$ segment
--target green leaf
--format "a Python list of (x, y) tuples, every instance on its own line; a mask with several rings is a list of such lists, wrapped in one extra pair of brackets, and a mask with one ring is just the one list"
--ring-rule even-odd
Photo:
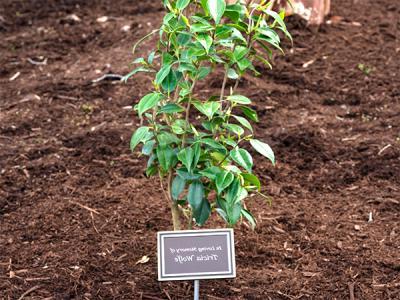
[(247, 150), (243, 149), (235, 149), (230, 151), (230, 156), (236, 163), (244, 168), (250, 173), (252, 172), (253, 160), (250, 154)]
[(200, 160), (201, 152), (200, 144), (198, 143), (192, 146), (194, 153), (192, 165), (194, 169), (196, 168), (199, 161)]
[(187, 45), (190, 41), (192, 36), (188, 33), (183, 32), (177, 35), (177, 40), (179, 45), (183, 46)]
[(242, 104), (246, 105), (251, 104), (251, 100), (248, 98), (244, 96), (240, 95), (230, 95), (232, 96), (228, 96), (227, 99), (228, 100), (235, 103)]
[(162, 67), (156, 75), (155, 83), (159, 85), (160, 85), (169, 74), (171, 70), (171, 66), (172, 65), (168, 64)]
[(255, 150), (262, 155), (267, 158), (271, 161), (274, 166), (275, 164), (275, 156), (273, 151), (269, 145), (256, 139), (252, 139), (251, 138), (250, 143)]
[(207, 7), (209, 11), (210, 14), (214, 20), (216, 24), (219, 24), (222, 17), (225, 11), (226, 5), (225, 0), (208, 0), (207, 3)]
[(243, 71), (247, 69), (254, 69), (254, 67), (252, 63), (249, 59), (245, 58), (242, 58), (241, 60), (237, 62), (237, 64), (239, 68), (240, 71)]
[(148, 56), (148, 63), (151, 64), (153, 63), (155, 57), (155, 53), (153, 50)]
[(168, 114), (179, 113), (184, 111), (184, 108), (176, 104), (172, 103), (169, 103), (159, 109), (159, 113), (164, 113)]
[(152, 165), (148, 167), (147, 166), (146, 172), (146, 176), (149, 177), (150, 177), (156, 174), (158, 169), (157, 168), (156, 166)]
[(179, 195), (183, 192), (185, 187), (186, 181), (179, 176), (176, 176), (173, 181), (172, 183), (171, 190), (171, 194), (174, 201), (175, 199), (175, 201), (179, 199)]
[(213, 166), (199, 172), (201, 175), (206, 177), (212, 180), (213, 181), (215, 181), (217, 176), (221, 171), (221, 169), (215, 166)]
[(244, 218), (245, 216), (245, 219), (249, 222), (252, 229), (254, 230), (256, 226), (256, 221), (253, 215), (247, 210), (243, 208), (242, 207), (241, 213)]
[(196, 174), (190, 173), (184, 168), (181, 168), (177, 170), (178, 177), (179, 176), (183, 179), (187, 180), (188, 181), (193, 180), (197, 180), (201, 178), (201, 176), (200, 174)]
[(276, 22), (279, 24), (279, 28), (291, 41), (292, 39), (292, 38), (290, 34), (287, 30), (286, 26), (281, 15), (272, 10), (265, 10), (264, 12), (268, 15), (269, 15), (274, 18), (275, 22)]
[(140, 72), (153, 72), (153, 71), (145, 67), (139, 67), (135, 69), (128, 74), (126, 75), (122, 78), (121, 77), (121, 81), (126, 83), (129, 78)]
[(176, 4), (176, 8), (180, 11), (184, 10), (189, 4), (191, 0), (178, 0)]
[(244, 186), (249, 189), (255, 187), (259, 192), (261, 188), (261, 184), (260, 181), (257, 176), (254, 175), (249, 173), (241, 173), (242, 178), (243, 176), (244, 182)]
[(215, 180), (218, 193), (219, 194), (226, 188), (231, 184), (234, 179), (234, 175), (232, 173), (224, 171), (222, 171), (216, 175), (216, 180)]
[(195, 152), (194, 151), (191, 147), (189, 147), (181, 150), (178, 154), (178, 158), (186, 167), (189, 172), (193, 171), (192, 170), (192, 164)]
[(224, 127), (238, 136), (242, 136), (244, 133), (243, 127), (242, 129), (239, 125), (233, 124), (225, 124)]
[(142, 149), (142, 154), (146, 155), (150, 155), (152, 153), (154, 146), (156, 142), (155, 140), (152, 140), (145, 142)]
[(195, 102), (193, 102), (193, 104), (199, 111), (205, 115), (206, 115), (210, 120), (218, 110), (220, 107), (220, 103), (215, 101), (202, 103), (197, 101)]
[(235, 178), (231, 184), (228, 188), (225, 195), (226, 204), (230, 206), (234, 204), (238, 198), (240, 191), (241, 188), (239, 179)]
[(212, 148), (219, 150), (223, 150), (226, 151), (226, 148), (221, 144), (217, 142), (213, 139), (209, 138), (205, 138), (198, 141), (209, 146)]
[(149, 127), (147, 127), (143, 126), (143, 127), (138, 128), (132, 136), (130, 143), (130, 148), (132, 152), (140, 142), (144, 142), (145, 137), (146, 138), (149, 131)]
[(207, 75), (209, 75), (212, 70), (212, 68), (210, 67), (200, 67), (197, 73), (197, 76), (198, 80), (204, 79)]
[(243, 46), (236, 46), (233, 53), (234, 57), (237, 62), (241, 60), (248, 52), (248, 48)]
[(185, 126), (186, 122), (187, 121), (178, 119), (171, 125), (171, 130), (176, 134), (184, 134), (185, 132), (186, 124)]
[(188, 194), (188, 200), (190, 205), (194, 211), (201, 209), (202, 204), (204, 197), (204, 188), (203, 184), (199, 181), (195, 181), (190, 184)]
[(214, 28), (210, 25), (209, 25), (198, 23), (194, 24), (192, 24), (190, 30), (193, 33), (205, 32), (212, 31)]
[(159, 145), (156, 149), (157, 158), (160, 165), (164, 171), (167, 171), (176, 164), (176, 156), (173, 150), (170, 146), (163, 146)]
[(238, 116), (234, 116), (236, 115), (232, 116), (243, 126), (248, 129), (252, 132), (253, 132), (253, 129), (251, 125), (248, 120), (242, 117)]
[(157, 104), (164, 96), (160, 93), (153, 92), (153, 93), (148, 94), (141, 99), (138, 104), (138, 111), (140, 117), (143, 113), (157, 105)]
[(193, 211), (193, 216), (197, 224), (201, 226), (207, 221), (211, 213), (211, 207), (209, 202), (205, 199), (204, 199), (201, 204), (201, 206), (200, 208)]
[(180, 139), (176, 136), (173, 134), (169, 132), (162, 132), (157, 135), (157, 139), (160, 145), (163, 146), (169, 145), (175, 143), (175, 144), (179, 144), (180, 143)]
[(176, 88), (178, 80), (176, 71), (171, 70), (170, 71), (166, 78), (162, 81), (161, 85), (163, 89), (167, 92), (172, 92)]
[(206, 51), (206, 53), (208, 53), (210, 49), (211, 45), (212, 47), (213, 39), (207, 34), (199, 34), (196, 38), (204, 48)]
[(233, 68), (229, 68), (227, 74), (228, 78), (231, 79), (235, 79), (239, 78), (238, 74), (236, 72)]
[(236, 23), (239, 21), (240, 17), (243, 13), (243, 8), (241, 4), (235, 4), (233, 5), (227, 5), (224, 15), (231, 19), (232, 21)]
[(248, 107), (244, 106), (240, 106), (240, 108), (245, 116), (252, 121), (257, 122), (259, 122), (259, 119), (256, 111)]

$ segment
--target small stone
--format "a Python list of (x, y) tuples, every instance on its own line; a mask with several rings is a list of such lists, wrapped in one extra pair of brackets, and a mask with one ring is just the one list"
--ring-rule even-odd
[(104, 23), (108, 21), (110, 19), (106, 16), (102, 16), (102, 17), (97, 18), (97, 22), (100, 23)]
[(361, 226), (359, 225), (355, 225), (354, 228), (356, 231), (360, 231), (361, 230)]

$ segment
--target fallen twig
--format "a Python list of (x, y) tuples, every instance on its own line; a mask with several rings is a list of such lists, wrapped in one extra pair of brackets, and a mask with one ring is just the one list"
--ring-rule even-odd
[(94, 213), (98, 215), (100, 215), (100, 213), (94, 209), (91, 208), (87, 206), (71, 200), (68, 201), (71, 203), (77, 205), (82, 208), (88, 210), (90, 212)]
[(349, 288), (350, 300), (355, 300), (354, 291), (354, 283), (349, 283), (348, 286)]
[(27, 61), (32, 64), (35, 65), (47, 65), (47, 58), (46, 58), (42, 61), (37, 61), (30, 58), (27, 58)]
[(387, 145), (381, 149), (378, 153), (378, 155), (381, 155), (384, 151), (392, 146), (393, 145), (389, 144)]
[(19, 300), (23, 299), (26, 296), (32, 292), (40, 288), (42, 286), (38, 285), (36, 286), (35, 286), (31, 288), (22, 294), (18, 299)]
[(19, 72), (18, 72), (12, 76), (9, 80), (9, 81), (13, 81), (19, 77), (21, 73)]
[(118, 74), (106, 74), (96, 79), (92, 80), (92, 83), (96, 83), (101, 81), (103, 80), (120, 81), (122, 80), (123, 76)]

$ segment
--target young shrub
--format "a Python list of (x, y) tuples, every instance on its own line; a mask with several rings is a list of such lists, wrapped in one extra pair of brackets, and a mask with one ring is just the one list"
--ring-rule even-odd
[[(139, 72), (154, 72), (153, 90), (142, 98), (135, 107), (143, 125), (134, 132), (129, 146), (133, 152), (138, 145), (142, 144), (141, 153), (149, 157), (146, 171), (147, 177), (159, 176), (167, 198), (171, 205), (174, 230), (182, 230), (181, 219), (182, 214), (188, 218), (188, 227), (191, 228), (193, 219), (198, 225), (204, 225), (212, 212), (217, 212), (229, 226), (233, 226), (243, 217), (254, 227), (256, 222), (253, 216), (245, 207), (245, 201), (250, 193), (260, 193), (260, 181), (253, 173), (253, 158), (243, 146), (247, 142), (259, 153), (275, 164), (275, 156), (270, 146), (254, 137), (251, 122), (258, 122), (257, 113), (250, 107), (251, 99), (237, 93), (238, 82), (246, 72), (258, 73), (252, 62), (258, 60), (269, 67), (273, 48), (282, 51), (277, 30), (282, 31), (287, 37), (291, 38), (283, 21), (284, 13), (276, 13), (270, 9), (271, 3), (264, 0), (254, 3), (244, 4), (239, 1), (228, 6), (224, 0), (162, 0), (167, 12), (164, 17), (161, 28), (153, 31), (138, 42), (134, 48), (151, 35), (158, 34), (159, 38), (157, 49), (149, 54), (147, 58), (138, 58), (133, 62), (140, 66), (126, 76), (124, 80)], [(217, 68), (225, 70), (219, 94), (206, 99), (196, 88), (199, 81), (207, 82)], [(228, 79), (234, 80), (234, 84), (228, 88)]]

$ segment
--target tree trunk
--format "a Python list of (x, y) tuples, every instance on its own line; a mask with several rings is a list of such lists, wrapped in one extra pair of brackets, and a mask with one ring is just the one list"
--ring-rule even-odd
[[(269, 0), (274, 3), (274, 9), (279, 10), (283, 8), (285, 9), (287, 15), (296, 14), (307, 20), (309, 24), (316, 25), (322, 24), (324, 20), (324, 17), (330, 13), (331, 0), (292, 0), (292, 6), (288, 4), (288, 0)], [(225, 0), (229, 4), (234, 4), (239, 0)], [(248, 3), (249, 0), (242, 0), (240, 1)], [(253, 0), (254, 3), (260, 0)]]

